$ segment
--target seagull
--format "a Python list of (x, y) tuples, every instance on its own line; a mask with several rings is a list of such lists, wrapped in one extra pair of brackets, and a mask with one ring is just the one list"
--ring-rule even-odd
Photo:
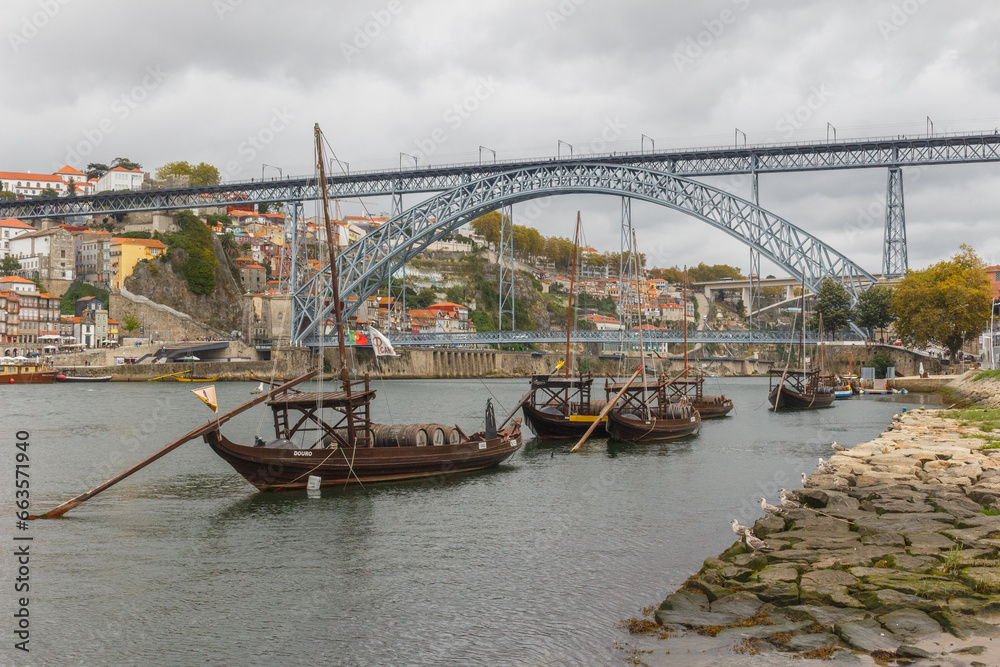
[(759, 500), (761, 507), (768, 515), (779, 514), (785, 514), (785, 511), (781, 508), (767, 503), (765, 498), (760, 498)]
[(844, 480), (838, 477), (837, 477), (835, 478), (834, 479), (834, 485), (837, 487), (849, 488), (849, 484)]
[(839, 452), (848, 451), (848, 448), (838, 444), (835, 440), (831, 446), (834, 450)]
[(810, 488), (815, 486), (815, 482), (809, 479), (804, 472), (799, 474), (801, 474), (801, 478), (802, 484), (804, 488)]
[(258, 386), (249, 393), (254, 394), (259, 394), (264, 392), (264, 385), (262, 381)]
[(752, 530), (748, 530), (747, 534), (745, 535), (745, 539), (748, 546), (755, 551), (771, 551), (772, 549), (767, 543), (754, 535)]
[(782, 498), (791, 500), (796, 501), (798, 500), (798, 496), (795, 493), (787, 491), (787, 490), (783, 488), (778, 490)]
[(789, 496), (782, 495), (781, 500), (781, 504), (783, 508), (788, 509), (800, 508), (801, 504)]
[(836, 468), (826, 461), (821, 457), (818, 460), (818, 467), (821, 472), (830, 474), (834, 474), (837, 472)]
[(744, 537), (750, 529), (747, 527), (739, 524), (737, 519), (732, 519), (732, 529), (735, 534), (741, 537)]

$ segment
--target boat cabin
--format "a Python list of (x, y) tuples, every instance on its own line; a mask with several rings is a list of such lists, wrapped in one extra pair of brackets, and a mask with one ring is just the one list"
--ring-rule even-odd
[(546, 374), (532, 375), (530, 386), (531, 390), (530, 405), (539, 411), (566, 416), (573, 415), (591, 415), (595, 414), (591, 399), (591, 391), (593, 380), (592, 374), (586, 374), (576, 377), (555, 377)]
[[(342, 447), (371, 447), (375, 445), (371, 430), (370, 405), (376, 393), (370, 388), (369, 375), (362, 379), (352, 381), (350, 396), (346, 391), (302, 392), (293, 389), (270, 398), (266, 403), (272, 409), (275, 433), (278, 440), (266, 445), (270, 447), (281, 446), (280, 441), (284, 441), (287, 447), (307, 449), (329, 447), (333, 442)], [(305, 440), (301, 446), (292, 443), (293, 438), (300, 433)], [(323, 410), (328, 408), (332, 410), (333, 418), (325, 420)]]

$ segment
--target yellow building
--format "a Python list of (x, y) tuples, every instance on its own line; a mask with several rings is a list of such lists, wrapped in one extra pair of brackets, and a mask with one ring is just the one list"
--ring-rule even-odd
[(111, 242), (110, 251), (111, 266), (110, 277), (111, 287), (120, 289), (123, 285), (125, 279), (132, 274), (137, 263), (144, 259), (152, 259), (160, 257), (166, 251), (166, 246), (158, 240), (125, 238), (114, 237)]

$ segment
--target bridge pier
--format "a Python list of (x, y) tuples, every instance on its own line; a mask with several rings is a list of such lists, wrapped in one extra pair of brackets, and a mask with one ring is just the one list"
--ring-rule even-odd
[(883, 263), (882, 267), (883, 277), (894, 278), (905, 275), (908, 268), (903, 190), (903, 178), (901, 168), (893, 165), (888, 171), (886, 203), (886, 213), (883, 252)]

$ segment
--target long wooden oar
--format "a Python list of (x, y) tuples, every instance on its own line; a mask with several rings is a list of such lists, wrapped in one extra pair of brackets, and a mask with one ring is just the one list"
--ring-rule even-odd
[(269, 399), (274, 395), (292, 387), (313, 377), (317, 374), (318, 370), (312, 370), (244, 404), (217, 417), (168, 444), (153, 454), (96, 487), (64, 503), (41, 515), (28, 517), (32, 519), (49, 519), (61, 516), (70, 510), (162, 457), (179, 446), (189, 441), (219, 428), (224, 422), (254, 406)]
[(497, 428), (501, 430), (523, 405), (528, 401), (532, 394), (532, 391), (529, 391), (519, 399), (513, 408)]
[(618, 393), (611, 399), (585, 433), (580, 440), (570, 451), (575, 452), (582, 446), (596, 428), (601, 421), (614, 406), (619, 399), (634, 381), (639, 374), (643, 369), (643, 365), (640, 365)]

